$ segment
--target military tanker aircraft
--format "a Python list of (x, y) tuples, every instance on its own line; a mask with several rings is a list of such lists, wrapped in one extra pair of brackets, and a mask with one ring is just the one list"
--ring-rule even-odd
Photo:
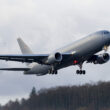
[[(68, 46), (63, 47), (49, 54), (34, 54), (29, 47), (25, 44), (21, 38), (18, 38), (18, 43), (20, 47), (22, 54), (16, 54), (0, 55), (0, 60), (13, 61), (19, 62), (26, 63), (26, 68), (0, 68), (0, 70), (15, 71), (22, 71), (25, 73), (23, 74), (30, 75), (35, 74), (38, 76), (49, 74), (57, 74), (58, 72), (58, 70), (65, 68), (69, 66), (75, 66), (75, 65), (79, 66), (79, 70), (76, 70), (76, 74), (86, 74), (86, 72), (87, 71), (83, 70), (83, 64), (84, 62), (88, 63), (99, 64), (103, 64), (108, 62), (110, 57), (110, 56), (107, 52), (108, 48), (110, 44), (110, 32), (106, 30), (102, 30), (89, 35), (88, 36), (81, 39), (68, 45)], [(103, 50), (105, 51), (101, 54), (98, 54), (98, 52), (102, 51)]]

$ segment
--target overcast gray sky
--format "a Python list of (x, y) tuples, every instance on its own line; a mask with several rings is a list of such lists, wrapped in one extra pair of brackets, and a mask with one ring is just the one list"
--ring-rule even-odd
[[(0, 0), (0, 54), (20, 54), (20, 50), (16, 40), (20, 35), (24, 41), (30, 46), (35, 53), (49, 53), (52, 51), (77, 40), (93, 32), (101, 30), (110, 30), (110, 0)], [(84, 69), (86, 69), (88, 73), (84, 76), (76, 75), (75, 72), (78, 68), (77, 66), (73, 67), (69, 67), (59, 71), (59, 75), (48, 75), (40, 77), (34, 76), (36, 75), (30, 76), (26, 76), (21, 73), (23, 72), (0, 72), (0, 103), (4, 104), (10, 99), (20, 98), (23, 97), (27, 97), (31, 90), (34, 85), (38, 91), (40, 88), (46, 88), (64, 85), (70, 85), (81, 84), (100, 81), (100, 80), (105, 81), (110, 81), (110, 62), (103, 65), (84, 64)], [(20, 63), (0, 61), (0, 67), (20, 67), (25, 65)]]

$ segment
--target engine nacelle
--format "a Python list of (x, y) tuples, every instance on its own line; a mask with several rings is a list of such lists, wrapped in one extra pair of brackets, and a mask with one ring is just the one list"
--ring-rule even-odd
[(110, 57), (108, 53), (103, 53), (105, 54), (101, 54), (97, 56), (95, 62), (94, 60), (94, 64), (103, 64), (107, 62), (107, 60), (108, 62)]
[(47, 58), (46, 63), (47, 64), (53, 64), (57, 62), (61, 62), (62, 60), (62, 54), (58, 52), (53, 54), (52, 54)]

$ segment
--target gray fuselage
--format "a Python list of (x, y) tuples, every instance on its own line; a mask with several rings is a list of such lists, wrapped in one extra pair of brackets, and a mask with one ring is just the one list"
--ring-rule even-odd
[[(91, 34), (90, 35), (75, 42), (74, 42), (71, 44), (60, 49), (59, 49), (56, 51), (54, 52), (67, 53), (73, 53), (73, 56), (68, 59), (65, 59), (63, 63), (62, 61), (61, 63), (56, 65), (55, 67), (57, 70), (66, 67), (73, 65), (74, 65), (73, 61), (76, 60), (78, 61), (78, 65), (79, 64), (85, 61), (91, 56), (102, 50), (104, 46), (106, 46), (110, 45), (110, 33), (107, 31), (101, 31)], [(30, 73), (30, 72), (34, 74), (41, 75), (47, 74), (50, 69), (51, 69), (51, 65), (43, 65), (35, 63), (33, 63), (32, 66), (33, 66), (31, 70), (27, 72), (26, 73), (26, 74)]]

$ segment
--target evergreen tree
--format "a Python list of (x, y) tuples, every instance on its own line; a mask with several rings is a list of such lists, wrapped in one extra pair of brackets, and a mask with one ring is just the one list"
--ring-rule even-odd
[(36, 89), (37, 88), (33, 87), (31, 93), (30, 94), (30, 98), (37, 96), (36, 95)]

